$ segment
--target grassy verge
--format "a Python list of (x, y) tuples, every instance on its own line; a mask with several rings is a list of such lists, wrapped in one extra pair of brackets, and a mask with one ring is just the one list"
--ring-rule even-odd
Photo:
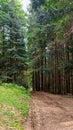
[(26, 89), (21, 86), (16, 85), (12, 84), (4, 84), (0, 85), (0, 130), (24, 130), (23, 125), (23, 118), (25, 118), (27, 116), (29, 108), (29, 102), (31, 98), (30, 99), (30, 95), (26, 90)]

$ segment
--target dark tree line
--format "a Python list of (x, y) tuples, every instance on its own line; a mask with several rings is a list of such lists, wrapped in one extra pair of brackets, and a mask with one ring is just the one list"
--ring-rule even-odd
[(71, 0), (63, 1), (49, 0), (39, 0), (37, 1), (31, 0), (31, 4), (30, 15), (27, 17), (29, 18), (28, 23), (29, 24), (28, 29), (28, 48), (32, 55), (31, 56), (32, 76), (32, 80), (33, 90), (40, 91), (44, 91), (57, 94), (63, 94), (72, 93), (73, 95), (73, 1)]
[(64, 1), (58, 0), (31, 0), (28, 16), (26, 16), (22, 9), (22, 7), (19, 1), (20, 0), (0, 0), (0, 82), (8, 82), (20, 84), (25, 85), (25, 81), (28, 86), (29, 86), (32, 79), (32, 82), (33, 90), (38, 91), (44, 91), (57, 94), (65, 94), (69, 93), (73, 94), (73, 0), (68, 0)]
[(26, 68), (26, 49), (24, 40), (25, 36), (25, 30), (24, 28), (26, 25), (25, 13), (23, 12), (22, 7), (19, 1), (20, 0), (0, 0), (0, 82), (10, 82), (19, 84), (23, 84), (24, 86), (24, 71)]

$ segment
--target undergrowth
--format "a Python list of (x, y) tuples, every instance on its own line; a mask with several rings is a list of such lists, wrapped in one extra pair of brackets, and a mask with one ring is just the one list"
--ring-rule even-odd
[(6, 84), (8, 83), (0, 85), (0, 118), (1, 116), (0, 121), (0, 130), (24, 130), (23, 125), (23, 118), (26, 118), (28, 113), (29, 108), (29, 104), (30, 98), (31, 100), (30, 94), (24, 87), (13, 84)]

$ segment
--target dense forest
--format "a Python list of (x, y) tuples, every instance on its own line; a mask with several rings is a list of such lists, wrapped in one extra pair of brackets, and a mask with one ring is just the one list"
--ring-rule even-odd
[(29, 12), (26, 14), (23, 10), (19, 0), (0, 0), (0, 82), (2, 83), (6, 82), (7, 83), (14, 83), (28, 87), (32, 85), (34, 91), (43, 91), (52, 93), (57, 94), (65, 94), (69, 93), (73, 94), (73, 0), (31, 0), (31, 3), (28, 10)]
[(24, 71), (26, 67), (25, 63), (26, 61), (25, 62), (26, 56), (26, 49), (24, 40), (25, 36), (25, 28), (24, 28), (26, 23), (25, 14), (19, 1), (20, 0), (0, 0), (0, 81), (3, 82), (9, 82), (7, 83), (11, 82), (12, 83), (23, 84), (23, 71)]
[(31, 2), (32, 4), (30, 13), (29, 18), (29, 22), (28, 33), (27, 38), (28, 36), (28, 41), (29, 49), (32, 55), (32, 61), (33, 75), (32, 77), (33, 89), (39, 91), (44, 91), (57, 94), (61, 94), (72, 93), (73, 95), (73, 1), (71, 0), (65, 0), (67, 1), (61, 0), (37, 0), (32, 0)]

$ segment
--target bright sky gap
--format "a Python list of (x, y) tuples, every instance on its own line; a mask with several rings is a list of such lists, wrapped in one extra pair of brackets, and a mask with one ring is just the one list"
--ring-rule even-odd
[(23, 10), (26, 11), (27, 11), (27, 9), (30, 3), (30, 0), (20, 0), (22, 4)]

